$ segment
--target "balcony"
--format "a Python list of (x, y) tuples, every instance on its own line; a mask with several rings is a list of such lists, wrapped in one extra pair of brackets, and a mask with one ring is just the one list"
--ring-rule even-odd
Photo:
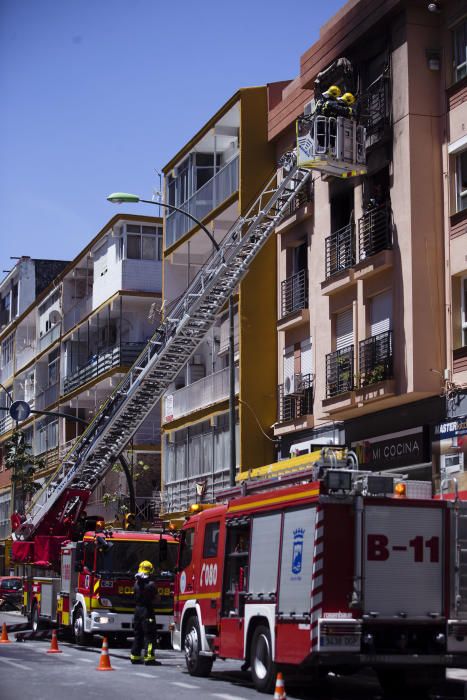
[(61, 324), (59, 323), (54, 326), (48, 331), (40, 337), (38, 341), (37, 348), (39, 354), (53, 343), (60, 338), (61, 330)]
[(78, 301), (75, 305), (64, 314), (63, 323), (63, 332), (65, 333), (77, 324), (92, 311), (92, 296), (87, 296)]
[(351, 345), (326, 355), (326, 398), (331, 398), (350, 391), (354, 390), (354, 346)]
[(278, 411), (279, 423), (283, 423), (301, 418), (304, 416), (313, 414), (313, 375), (309, 374), (303, 375), (298, 373), (294, 377), (294, 392), (285, 393), (284, 384), (278, 385), (278, 398), (279, 402)]
[(391, 210), (389, 204), (384, 204), (365, 213), (358, 221), (359, 243), (359, 262), (384, 250), (388, 250), (392, 248), (392, 237)]
[[(220, 169), (214, 176), (178, 208), (188, 213), (200, 220), (204, 218), (238, 189), (239, 156), (237, 155)], [(166, 219), (166, 247), (170, 247), (195, 225), (181, 212), (171, 212)]]
[(17, 372), (24, 367), (35, 357), (36, 353), (36, 348), (35, 343), (23, 347), (21, 350), (17, 350), (16, 355), (16, 372)]
[[(174, 392), (172, 396), (173, 400), (173, 407), (167, 400), (167, 396), (164, 402), (164, 415), (163, 420), (167, 422), (180, 418), (188, 414), (214, 404), (228, 399), (229, 395), (229, 367), (209, 375), (189, 385)], [(235, 367), (235, 392), (238, 393), (239, 375), (238, 367)]]
[(308, 270), (301, 270), (301, 271), (281, 282), (281, 318), (300, 310), (308, 308)]
[(361, 388), (366, 387), (393, 377), (393, 360), (392, 337), (392, 331), (389, 330), (361, 341), (359, 344), (359, 384)]
[(4, 383), (12, 376), (14, 372), (14, 366), (13, 359), (8, 362), (1, 368), (0, 369), (0, 383)]
[(57, 401), (59, 397), (59, 382), (57, 381), (38, 394), (35, 399), (35, 410), (43, 410)]
[(390, 83), (390, 73), (388, 69), (371, 84), (362, 98), (361, 111), (366, 130), (366, 147), (368, 148), (387, 136), (391, 125)]
[(98, 354), (92, 356), (86, 365), (78, 369), (68, 376), (64, 378), (63, 387), (63, 393), (67, 394), (115, 367), (122, 366), (131, 366), (137, 358), (145, 346), (145, 343), (129, 342), (131, 343), (123, 343), (119, 346), (100, 351)]
[(311, 202), (313, 199), (313, 181), (309, 179), (303, 188), (295, 195), (285, 210), (285, 214), (284, 219), (294, 215), (298, 210), (306, 204)]
[(327, 280), (354, 266), (356, 261), (355, 240), (355, 225), (351, 223), (328, 236), (325, 241), (325, 248), (326, 268), (325, 272)]

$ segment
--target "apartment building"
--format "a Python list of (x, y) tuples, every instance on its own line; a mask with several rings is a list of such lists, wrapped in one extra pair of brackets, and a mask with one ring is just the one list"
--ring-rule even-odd
[[(34, 454), (43, 457), (46, 467), (39, 476), (43, 480), (53, 471), (139, 354), (160, 319), (162, 281), (162, 219), (153, 217), (118, 214), (112, 218), (70, 264), (62, 263), (45, 288), (35, 289), (1, 333), (0, 344), (2, 363), (2, 391), (0, 405), (7, 407), (11, 399), (27, 401), (35, 412), (21, 426)], [(141, 497), (140, 504), (146, 508), (155, 507), (160, 488), (160, 412), (156, 407), (142, 424), (128, 449), (127, 455), (134, 473), (142, 477), (136, 481), (136, 493)], [(99, 513), (110, 519), (116, 515), (117, 503), (103, 503), (104, 493), (127, 493), (123, 474), (110, 474), (94, 493), (89, 504), (88, 513)], [(0, 501), (3, 505), (0, 537), (4, 539), (9, 533), (10, 475), (0, 460)], [(8, 413), (3, 412), (0, 422), (0, 454), (14, 427)], [(2, 294), (9, 284), (10, 274), (0, 287)], [(32, 265), (26, 260), (28, 271)]]
[(438, 459), (433, 472), (437, 488), (442, 477), (456, 474), (463, 480), (463, 463), (467, 370), (466, 299), (467, 271), (467, 90), (466, 85), (467, 3), (455, 0), (429, 4), (423, 0), (369, 2), (351, 0), (321, 28), (319, 40), (300, 57), (300, 74), (286, 85), (269, 87), (268, 134), (277, 158), (294, 144), (296, 118), (312, 110), (316, 78), (340, 57), (350, 60), (360, 107), (360, 121), (366, 128), (366, 175), (342, 179), (317, 171), (311, 190), (298, 198), (289, 216), (277, 230), (278, 284), (277, 346), (278, 350), (278, 411), (274, 433), (280, 441), (281, 458), (308, 452), (312, 445), (344, 442), (355, 450), (363, 467), (378, 470), (403, 470), (416, 478), (432, 476), (432, 453), (444, 425), (456, 413), (457, 426), (447, 431), (448, 473)]
[[(188, 285), (213, 251), (213, 245), (206, 233), (182, 212), (190, 213), (206, 226), (216, 241), (220, 241), (238, 217), (245, 213), (274, 171), (275, 166), (272, 149), (267, 139), (267, 87), (239, 89), (179, 151), (164, 168), (166, 202), (183, 210), (169, 212), (165, 218), (164, 237), (164, 311), (169, 317), (171, 304), (184, 293)], [(194, 501), (213, 502), (218, 492), (229, 485), (230, 445), (229, 414), (229, 323), (227, 307), (217, 320), (211, 331), (167, 393), (162, 403), (164, 509), (168, 513), (184, 512)], [(277, 371), (275, 343), (276, 294), (275, 290), (276, 244), (271, 240), (259, 254), (247, 276), (234, 295), (235, 355), (236, 466), (259, 466), (273, 460), (274, 445), (271, 427), (275, 420), (276, 406), (273, 388)]]

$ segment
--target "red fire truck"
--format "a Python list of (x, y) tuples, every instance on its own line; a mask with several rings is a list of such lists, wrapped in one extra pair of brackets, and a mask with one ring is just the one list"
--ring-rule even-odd
[(173, 647), (184, 651), (188, 670), (193, 675), (209, 675), (215, 658), (243, 659), (245, 668), (251, 667), (253, 683), (260, 692), (272, 691), (277, 669), (299, 669), (319, 673), (332, 670), (349, 672), (367, 666), (375, 668), (383, 685), (429, 683), (441, 680), (447, 667), (467, 667), (467, 558), (467, 505), (459, 501), (434, 501), (424, 482), (402, 482), (396, 478), (346, 469), (329, 469), (320, 480), (305, 479), (299, 484), (278, 487), (233, 498), (226, 504), (207, 509), (190, 517), (183, 527), (175, 587)]
[(172, 535), (109, 529), (98, 531), (86, 532), (82, 540), (74, 542), (61, 537), (37, 536), (33, 542), (14, 542), (13, 546), (16, 568), (24, 576), (24, 599), (23, 612), (31, 622), (34, 631), (49, 624), (59, 624), (63, 630), (69, 629), (78, 644), (85, 644), (91, 641), (93, 634), (103, 634), (115, 637), (125, 637), (132, 634), (132, 619), (135, 605), (133, 593), (134, 575), (141, 561), (150, 560), (156, 568), (156, 583), (158, 595), (156, 607), (158, 633), (162, 640), (169, 641), (169, 628), (173, 615), (173, 573), (178, 545), (177, 541)]

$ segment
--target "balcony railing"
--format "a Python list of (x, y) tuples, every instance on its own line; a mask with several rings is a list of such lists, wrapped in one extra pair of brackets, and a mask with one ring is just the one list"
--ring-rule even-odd
[[(165, 419), (173, 420), (228, 398), (229, 394), (229, 367), (209, 375), (185, 387), (178, 390), (173, 393), (173, 406), (172, 413), (168, 415), (167, 401), (164, 402), (165, 410)], [(239, 373), (237, 366), (235, 369), (235, 391), (238, 392)]]
[(330, 398), (354, 389), (354, 346), (351, 345), (326, 355), (326, 397)]
[(359, 343), (359, 372), (360, 386), (365, 387), (370, 385), (393, 377), (393, 362), (392, 331), (389, 330), (366, 339)]
[(78, 369), (68, 376), (64, 378), (63, 389), (64, 394), (74, 390), (99, 376), (114, 367), (119, 366), (131, 366), (145, 346), (145, 343), (123, 343), (119, 346), (104, 350), (92, 357), (86, 365)]
[(326, 269), (326, 280), (337, 274), (354, 266), (356, 261), (355, 240), (355, 225), (351, 223), (328, 236), (325, 241)]
[(304, 416), (313, 414), (313, 374), (307, 374), (305, 375), (299, 374), (294, 375), (294, 392), (285, 393), (284, 383), (278, 386), (278, 393), (279, 405), (278, 409), (279, 423), (282, 423), (300, 418)]
[[(180, 205), (180, 209), (201, 220), (231, 195), (238, 190), (239, 155), (237, 155), (225, 165), (206, 183), (191, 196), (187, 201)], [(166, 247), (174, 243), (193, 227), (194, 223), (180, 212), (171, 212), (166, 219)]]
[(43, 410), (58, 400), (59, 396), (59, 382), (57, 381), (38, 394), (35, 399), (35, 406), (36, 410)]
[(291, 216), (299, 209), (306, 204), (312, 201), (313, 197), (313, 180), (308, 180), (303, 188), (293, 197), (288, 206), (286, 210), (285, 217)]
[(281, 319), (289, 314), (308, 307), (308, 270), (301, 270), (301, 271), (281, 282)]
[(39, 338), (38, 343), (38, 354), (44, 350), (57, 340), (60, 336), (61, 330), (61, 324), (59, 323), (54, 326), (48, 331)]
[(371, 144), (376, 142), (384, 135), (386, 128), (390, 126), (391, 120), (390, 95), (390, 72), (387, 70), (371, 84), (362, 98), (361, 105), (361, 113), (366, 129), (366, 134), (367, 142)]
[(0, 411), (0, 434), (3, 434), (13, 429), (13, 421), (10, 415), (5, 411)]
[(64, 314), (63, 323), (63, 332), (66, 332), (78, 323), (92, 311), (92, 296), (88, 296), (79, 301), (70, 309)]
[(383, 250), (387, 250), (392, 248), (392, 237), (391, 210), (389, 204), (383, 204), (365, 213), (358, 221), (359, 241), (359, 259), (360, 261)]

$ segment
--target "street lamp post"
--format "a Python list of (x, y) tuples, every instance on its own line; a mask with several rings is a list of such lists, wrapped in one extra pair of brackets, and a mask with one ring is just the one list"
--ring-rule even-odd
[[(229, 481), (231, 487), (235, 486), (236, 470), (236, 448), (235, 429), (236, 425), (235, 416), (235, 376), (234, 353), (234, 307), (233, 294), (230, 294), (229, 299), (229, 434), (230, 438)], [(145, 203), (163, 207), (172, 211), (176, 211), (182, 214), (194, 222), (206, 233), (216, 250), (219, 251), (219, 245), (212, 234), (203, 223), (191, 214), (176, 206), (164, 202), (142, 199), (137, 195), (127, 193), (117, 192), (109, 195), (106, 199), (112, 203), (120, 204), (125, 203)]]

